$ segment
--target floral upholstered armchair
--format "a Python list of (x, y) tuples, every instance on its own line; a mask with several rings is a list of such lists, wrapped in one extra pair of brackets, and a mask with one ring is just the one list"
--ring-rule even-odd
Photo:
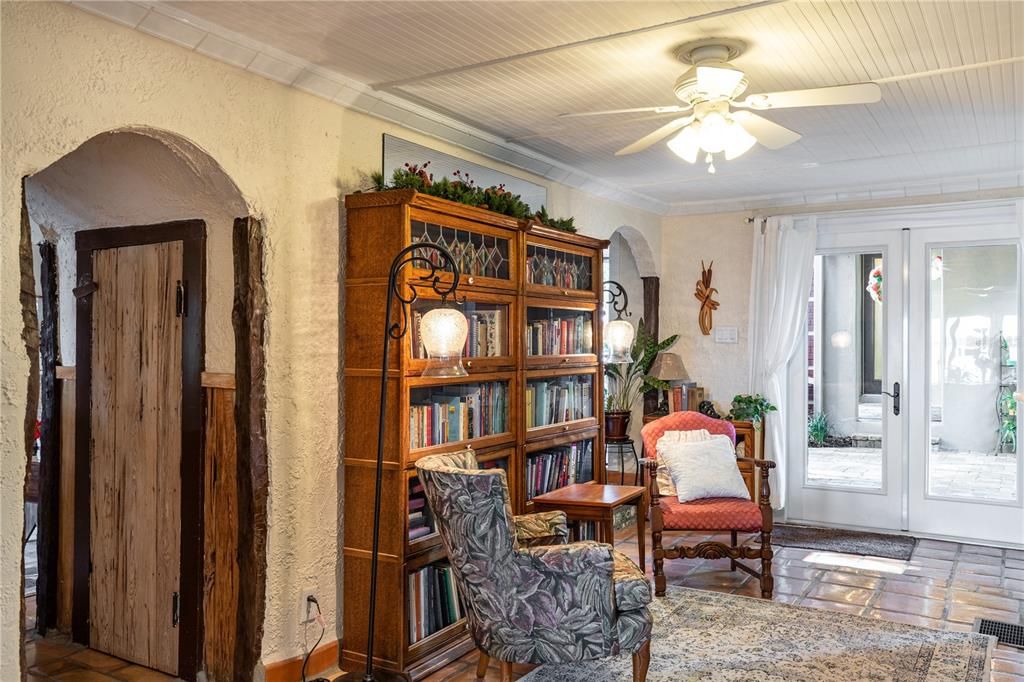
[[(663, 493), (672, 484), (663, 465), (656, 457), (658, 440), (668, 431), (690, 431), (705, 430), (710, 434), (727, 435), (735, 445), (737, 432), (731, 422), (691, 411), (679, 411), (645, 424), (641, 432), (646, 457), (642, 464), (650, 470), (648, 489), (650, 505), (651, 546), (656, 596), (664, 596), (666, 581), (663, 568), (665, 559), (692, 558), (716, 559), (729, 557), (732, 572), (739, 569), (759, 579), (762, 598), (771, 599), (773, 591), (771, 535), (773, 528), (769, 471), (776, 466), (774, 461), (737, 456), (737, 461), (749, 462), (760, 470), (760, 487), (756, 501), (736, 498), (706, 498), (680, 503), (678, 498)], [(731, 544), (705, 540), (691, 547), (679, 542), (670, 547), (663, 547), (663, 533), (667, 530), (730, 533)], [(758, 533), (757, 543), (742, 546), (738, 541), (738, 533)], [(737, 559), (759, 559), (761, 566), (758, 572)]]
[(490, 657), (501, 662), (502, 680), (511, 680), (511, 663), (558, 664), (628, 653), (633, 654), (634, 681), (644, 682), (649, 662), (652, 619), (647, 607), (651, 599), (650, 583), (632, 561), (606, 544), (583, 542), (565, 544), (568, 537), (565, 515), (561, 512), (514, 516), (510, 505), (506, 475), (502, 469), (479, 469), (472, 449), (454, 453), (424, 457), (417, 461), (417, 471), (451, 564), (467, 616), (468, 628), (481, 655), (476, 676), (483, 677)]

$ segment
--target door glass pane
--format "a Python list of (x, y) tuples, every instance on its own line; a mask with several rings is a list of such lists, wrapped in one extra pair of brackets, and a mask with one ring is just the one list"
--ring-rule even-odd
[(883, 387), (885, 359), (884, 328), (885, 297), (882, 253), (853, 253), (816, 255), (812, 289), (808, 307), (807, 354), (808, 375), (807, 380), (808, 451), (805, 478), (807, 485), (881, 490), (883, 475), (883, 405), (881, 391)]
[(1014, 245), (983, 245), (977, 246), (933, 248), (929, 250), (928, 314), (929, 430), (930, 440), (927, 489), (931, 496), (976, 499), (986, 501), (1016, 501), (1019, 455), (1016, 418), (1019, 405), (1014, 398), (1018, 383), (1018, 322), (1019, 296), (1017, 250)]

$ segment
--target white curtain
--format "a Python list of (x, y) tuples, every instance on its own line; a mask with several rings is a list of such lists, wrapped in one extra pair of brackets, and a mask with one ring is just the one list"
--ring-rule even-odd
[(751, 394), (760, 393), (780, 409), (765, 421), (765, 457), (774, 460), (777, 465), (770, 480), (774, 507), (779, 510), (785, 503), (789, 447), (786, 410), (788, 405), (787, 370), (790, 361), (806, 344), (806, 315), (812, 280), (817, 231), (816, 218), (809, 216), (775, 216), (761, 221), (762, 229), (755, 229), (750, 305), (749, 343), (751, 375)]

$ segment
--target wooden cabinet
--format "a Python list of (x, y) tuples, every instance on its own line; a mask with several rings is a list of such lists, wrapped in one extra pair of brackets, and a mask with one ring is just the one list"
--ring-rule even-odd
[[(409, 308), (409, 333), (391, 347), (388, 363), (388, 412), (386, 424), (375, 648), (376, 664), (418, 680), (473, 648), (463, 619), (426, 626), (416, 622), (413, 589), (419, 572), (445, 566), (446, 557), (415, 472), (415, 461), (423, 456), (472, 446), (482, 467), (505, 469), (516, 514), (530, 510), (526, 494), (573, 482), (604, 481), (602, 376), (597, 352), (601, 347), (600, 306), (604, 241), (530, 225), (502, 215), (408, 191), (393, 191), (346, 196), (348, 238), (345, 290), (345, 376), (344, 645), (340, 663), (346, 671), (365, 665), (378, 402), (386, 288), (391, 261), (401, 248), (426, 241), (446, 247), (460, 265), (459, 301), (472, 329), (463, 362), (469, 376), (449, 379), (420, 376), (426, 363), (415, 332), (421, 315), (442, 303), (427, 286)], [(487, 407), (447, 422), (443, 430), (435, 428), (435, 409), (461, 414), (469, 405)], [(429, 271), (406, 267), (399, 283), (405, 292)]]

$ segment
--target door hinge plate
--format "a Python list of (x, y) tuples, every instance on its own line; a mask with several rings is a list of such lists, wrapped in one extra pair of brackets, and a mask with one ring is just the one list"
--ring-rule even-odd
[(180, 618), (180, 596), (178, 592), (173, 592), (172, 597), (172, 626), (177, 628)]

